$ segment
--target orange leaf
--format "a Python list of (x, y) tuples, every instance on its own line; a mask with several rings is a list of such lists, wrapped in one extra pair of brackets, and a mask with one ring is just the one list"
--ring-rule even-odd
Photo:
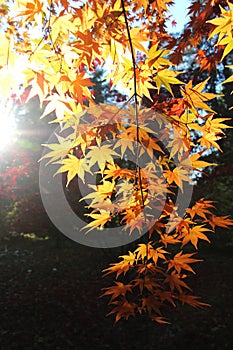
[(184, 293), (180, 295), (176, 298), (179, 299), (182, 303), (183, 304), (188, 304), (193, 307), (196, 308), (201, 308), (209, 306), (207, 307), (211, 306), (210, 305), (206, 303), (200, 302), (196, 299), (199, 299), (200, 297), (189, 295), (188, 295)]
[(186, 209), (186, 211), (190, 216), (193, 219), (195, 216), (196, 215), (201, 217), (205, 219), (206, 219), (206, 214), (211, 214), (211, 211), (210, 213), (209, 208), (215, 208), (212, 203), (214, 202), (212, 201), (206, 200), (205, 201), (203, 197), (202, 199), (198, 200), (195, 205), (191, 208)]
[(217, 226), (225, 228), (229, 228), (229, 226), (233, 225), (233, 220), (229, 219), (229, 216), (219, 216), (211, 215), (209, 219), (208, 217), (208, 220), (205, 220), (211, 225), (214, 230), (216, 226)]
[(126, 285), (120, 282), (115, 282), (117, 281), (113, 282), (117, 285), (109, 287), (106, 288), (103, 288), (103, 290), (107, 290), (100, 296), (102, 297), (108, 295), (112, 295), (110, 301), (110, 303), (115, 299), (122, 295), (125, 296), (127, 292), (132, 292), (132, 286), (133, 285), (129, 284)]
[(190, 268), (189, 264), (201, 261), (203, 260), (196, 259), (190, 258), (196, 253), (181, 254), (184, 252), (182, 251), (181, 251), (175, 255), (174, 258), (169, 260), (168, 263), (168, 269), (169, 271), (172, 267), (173, 268), (180, 274), (182, 269), (185, 270), (195, 273), (191, 267)]
[(198, 226), (195, 226), (190, 229), (189, 229), (188, 233), (185, 233), (181, 236), (183, 237), (182, 246), (186, 245), (189, 242), (191, 242), (193, 246), (197, 249), (198, 238), (199, 239), (204, 240), (210, 243), (210, 241), (206, 235), (202, 232), (210, 231), (212, 231), (204, 227), (202, 225)]

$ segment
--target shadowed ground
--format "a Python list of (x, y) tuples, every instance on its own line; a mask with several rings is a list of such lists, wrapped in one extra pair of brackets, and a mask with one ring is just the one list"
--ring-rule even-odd
[(233, 261), (232, 248), (227, 251), (215, 249), (211, 246), (200, 253), (199, 257), (205, 259), (203, 263), (196, 265), (197, 276), (192, 277), (191, 284), (194, 290), (194, 294), (202, 296), (204, 301), (213, 304), (211, 308), (204, 310), (197, 310), (187, 306), (171, 309), (167, 314), (173, 324), (167, 325), (160, 325), (146, 319), (131, 319), (127, 322), (121, 321), (114, 325), (114, 318), (105, 316), (109, 310), (107, 306), (108, 298), (99, 298), (102, 288), (110, 284), (108, 279), (102, 279), (101, 270), (107, 267), (108, 263), (116, 261), (116, 251), (112, 250), (105, 251), (81, 246), (61, 236), (57, 244), (53, 241), (35, 241), (17, 238), (11, 239), (7, 244), (7, 251), (4, 250), (4, 244), (0, 248), (0, 326), (1, 348), (6, 350), (17, 349), (29, 350), (34, 349), (59, 349), (63, 350), (76, 349), (80, 350), (91, 349), (109, 349), (114, 350), (137, 349), (149, 350), (182, 349), (194, 350), (203, 348), (210, 349), (233, 349), (232, 323), (233, 319)]

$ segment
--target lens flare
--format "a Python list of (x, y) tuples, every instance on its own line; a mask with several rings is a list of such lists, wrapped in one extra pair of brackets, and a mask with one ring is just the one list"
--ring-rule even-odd
[(4, 149), (13, 142), (15, 141), (15, 135), (16, 127), (13, 113), (11, 113), (11, 108), (4, 106), (0, 106), (0, 150)]

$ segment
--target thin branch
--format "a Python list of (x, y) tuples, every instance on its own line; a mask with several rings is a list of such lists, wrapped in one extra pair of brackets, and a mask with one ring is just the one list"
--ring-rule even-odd
[[(124, 0), (121, 0), (123, 14), (124, 16), (129, 43), (132, 61), (133, 67), (134, 94), (133, 95), (135, 99), (135, 108), (136, 128), (136, 143), (137, 141), (136, 150), (136, 154), (137, 162), (138, 164), (139, 154), (139, 146), (138, 146), (140, 142), (139, 129), (139, 112), (138, 108), (139, 102), (138, 103), (137, 84), (137, 78), (136, 66), (137, 66), (135, 57), (134, 53), (134, 49), (130, 32), (127, 15), (125, 7)], [(144, 208), (144, 199), (142, 187), (142, 182), (141, 171), (140, 166), (136, 164), (137, 166), (138, 172), (139, 188), (140, 186), (142, 208)]]

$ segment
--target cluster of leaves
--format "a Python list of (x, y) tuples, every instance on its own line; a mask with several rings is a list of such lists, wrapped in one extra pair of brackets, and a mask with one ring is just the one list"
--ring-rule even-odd
[[(162, 315), (161, 309), (165, 308), (169, 304), (175, 307), (178, 300), (183, 304), (188, 304), (196, 308), (201, 308), (209, 305), (198, 300), (199, 298), (189, 293), (193, 291), (184, 280), (191, 274), (196, 274), (190, 264), (201, 261), (194, 258), (195, 252), (191, 253), (185, 253), (184, 248), (187, 244), (191, 244), (197, 251), (199, 239), (211, 243), (206, 233), (213, 233), (216, 226), (226, 228), (233, 223), (227, 216), (217, 216), (211, 211), (215, 208), (212, 201), (208, 201), (203, 198), (198, 201), (192, 207), (187, 209), (183, 218), (174, 218), (169, 226), (170, 232), (164, 232), (163, 229), (166, 225), (159, 221), (156, 224), (157, 241), (153, 240), (146, 243), (139, 244), (137, 249), (127, 255), (120, 256), (121, 261), (113, 264), (105, 270), (106, 274), (114, 274), (116, 277), (115, 285), (104, 289), (103, 296), (111, 295), (110, 304), (114, 305), (113, 309), (109, 314), (116, 313), (116, 322), (121, 318), (126, 318), (140, 314), (149, 314), (150, 318), (160, 323), (168, 323)], [(155, 238), (154, 232), (151, 230), (149, 236)]]
[[(165, 322), (160, 309), (167, 304), (175, 306), (176, 300), (197, 307), (206, 306), (191, 294), (191, 290), (185, 280), (189, 273), (194, 273), (191, 264), (200, 260), (192, 258), (195, 253), (185, 253), (183, 249), (188, 244), (197, 251), (199, 240), (210, 241), (206, 234), (213, 231), (216, 226), (227, 227), (233, 224), (232, 220), (225, 216), (219, 217), (212, 213), (213, 203), (202, 199), (185, 211), (184, 217), (180, 212), (182, 206), (179, 195), (192, 180), (193, 173), (211, 165), (200, 159), (202, 155), (214, 149), (221, 150), (218, 141), (225, 136), (224, 131), (228, 118), (218, 118), (208, 103), (217, 96), (205, 90), (208, 79), (196, 84), (190, 79), (186, 84), (176, 77), (181, 73), (173, 66), (181, 60), (184, 50), (191, 46), (198, 46), (204, 29), (210, 40), (218, 34), (216, 50), (221, 52), (220, 58), (215, 57), (216, 64), (232, 50), (232, 5), (226, 2), (220, 13), (216, 11), (218, 1), (194, 1), (189, 9), (191, 20), (182, 37), (176, 40), (167, 33), (165, 26), (172, 0), (137, 1), (119, 0), (82, 2), (65, 0), (43, 1), (0, 1), (1, 7), (0, 15), (4, 18), (1, 30), (0, 77), (4, 87), (2, 94), (6, 101), (16, 83), (12, 72), (20, 58), (24, 59), (26, 68), (21, 72), (24, 77), (23, 88), (31, 87), (27, 100), (38, 95), (41, 105), (46, 103), (42, 117), (55, 113), (55, 121), (61, 125), (62, 133), (58, 137), (58, 142), (46, 145), (50, 150), (42, 159), (49, 158), (48, 164), (60, 164), (59, 173), (67, 173), (67, 187), (76, 176), (84, 183), (91, 177), (97, 179), (97, 183), (87, 183), (88, 193), (80, 199), (88, 204), (90, 222), (83, 229), (88, 232), (96, 228), (105, 229), (106, 224), (118, 218), (123, 230), (127, 231), (129, 235), (136, 231), (140, 234), (147, 232), (147, 243), (141, 243), (135, 251), (121, 257), (121, 261), (106, 269), (107, 274), (116, 273), (115, 285), (105, 289), (104, 295), (111, 295), (110, 303), (115, 306), (111, 312), (116, 314), (116, 321), (137, 314), (148, 313), (156, 322)], [(102, 67), (107, 59), (109, 75), (113, 87), (120, 83), (129, 91), (129, 100), (123, 105), (95, 104), (92, 88), (91, 73), (96, 67), (96, 61)], [(135, 166), (127, 170), (122, 163), (133, 158)], [(142, 102), (145, 97), (152, 102), (152, 108), (145, 108)], [(160, 97), (165, 89), (168, 93), (166, 100), (161, 102)], [(157, 98), (151, 97), (155, 89)], [(211, 32), (213, 24), (217, 28)]]
[[(233, 4), (229, 3), (228, 2), (229, 8), (231, 10), (227, 10), (220, 6), (221, 10), (221, 16), (220, 18), (216, 18), (208, 21), (209, 22), (214, 25), (215, 25), (215, 29), (213, 30), (209, 36), (209, 39), (217, 35), (218, 36), (218, 40), (215, 46), (224, 48), (224, 50), (222, 54), (221, 61), (229, 54), (230, 54), (233, 49)], [(227, 79), (221, 84), (223, 84), (233, 82), (233, 75), (232, 75)], [(229, 66), (228, 67), (228, 68), (233, 69), (233, 65)]]
[[(226, 9), (232, 6), (230, 2), (226, 0), (221, 1), (217, 0), (208, 0), (204, 1), (192, 1), (192, 2), (188, 9), (188, 14), (190, 19), (181, 35), (177, 37), (168, 37), (168, 48), (172, 48), (174, 51), (171, 58), (173, 63), (178, 64), (183, 60), (186, 49), (193, 49), (195, 60), (199, 65), (201, 71), (206, 71), (209, 73), (217, 68), (222, 58), (224, 42), (217, 46), (217, 39), (213, 30), (212, 24), (221, 25), (226, 25), (231, 16), (231, 12)], [(230, 20), (228, 30), (230, 40), (230, 25), (231, 20)], [(205, 44), (203, 48), (202, 44), (204, 38)], [(220, 17), (221, 12), (224, 18), (226, 19)], [(212, 33), (210, 37), (207, 36)], [(227, 29), (226, 26), (223, 30)]]

